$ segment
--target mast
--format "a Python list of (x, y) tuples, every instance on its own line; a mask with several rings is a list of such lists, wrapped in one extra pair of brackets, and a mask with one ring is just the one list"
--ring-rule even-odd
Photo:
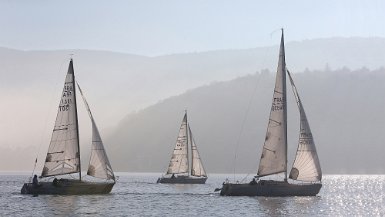
[(79, 132), (78, 115), (77, 110), (76, 93), (76, 88), (75, 81), (76, 83), (75, 76), (75, 75), (73, 67), (73, 60), (71, 57), (70, 64), (70, 68), (72, 69), (73, 77), (73, 83), (72, 83), (74, 94), (74, 100), (75, 118), (76, 121), (75, 121), (77, 137), (77, 142), (79, 162), (79, 179), (81, 182), (81, 166), (80, 151), (79, 136)]
[(284, 109), (283, 113), (284, 119), (283, 118), (284, 131), (285, 151), (286, 158), (285, 167), (285, 177), (284, 181), (287, 181), (287, 154), (288, 150), (287, 139), (287, 102), (286, 79), (286, 68), (285, 57), (284, 38), (284, 32), (283, 27), (281, 30), (282, 32), (280, 50), (280, 58), (282, 58), (281, 66), (283, 71), (282, 76), (283, 97), (284, 101)]
[(284, 39), (283, 28), (282, 30), (281, 43), (280, 45), (279, 58), (274, 89), (271, 108), (269, 118), (265, 140), (260, 160), (257, 176), (259, 177), (271, 175), (280, 173), (284, 173), (285, 177), (284, 180), (287, 181), (287, 122), (286, 89), (286, 66), (285, 62)]
[[(188, 175), (189, 176), (191, 175), (190, 166), (191, 164), (192, 166), (192, 160), (191, 158), (191, 162), (190, 164), (189, 154), (188, 149), (189, 151), (189, 145), (192, 149), (192, 147), (189, 141), (188, 129), (189, 127), (187, 116), (187, 110), (185, 110), (186, 124), (186, 133), (187, 149), (187, 163), (188, 169), (187, 167)], [(191, 151), (192, 153), (192, 150)]]
[(78, 127), (77, 111), (75, 95), (73, 60), (71, 58), (64, 84), (56, 118), (54, 127), (52, 133), (51, 139), (41, 176), (45, 177), (68, 174), (76, 173), (80, 172), (79, 136)]

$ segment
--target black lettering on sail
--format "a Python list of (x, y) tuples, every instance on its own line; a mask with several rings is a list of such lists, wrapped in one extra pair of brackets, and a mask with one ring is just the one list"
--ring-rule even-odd
[(284, 109), (284, 102), (285, 98), (283, 97), (274, 97), (273, 100), (272, 104), (271, 111), (279, 111)]
[(274, 103), (283, 103), (284, 102), (284, 98), (282, 97), (274, 97), (273, 102)]
[(277, 111), (285, 109), (284, 108), (284, 106), (282, 105), (272, 105), (271, 111)]

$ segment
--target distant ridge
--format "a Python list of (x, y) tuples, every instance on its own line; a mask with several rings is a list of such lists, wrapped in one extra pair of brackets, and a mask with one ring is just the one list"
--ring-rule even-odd
[[(271, 73), (265, 72), (238, 78), (227, 82), (220, 82), (190, 90), (185, 93), (162, 101), (154, 105), (125, 117), (107, 139), (107, 143), (113, 147), (111, 151), (113, 165), (121, 171), (162, 171), (167, 167), (171, 149), (175, 142), (180, 117), (183, 113), (184, 109), (188, 109), (196, 141), (200, 143), (200, 154), (205, 163), (208, 173), (232, 173), (234, 166), (234, 155), (237, 149), (236, 171), (240, 173), (256, 173), (257, 166), (264, 139), (274, 79)], [(379, 98), (372, 93), (385, 93), (385, 69), (370, 71), (364, 69), (352, 71), (345, 68), (337, 71), (315, 71), (294, 74), (297, 86), (300, 90), (301, 98), (307, 113), (319, 155), (324, 174), (359, 174), (363, 173), (376, 174), (385, 172), (385, 159), (383, 155), (385, 117), (383, 109), (385, 105), (385, 97)], [(289, 153), (295, 153), (299, 126), (298, 113), (292, 94), (288, 92), (289, 130)], [(243, 121), (252, 95), (252, 101), (245, 123)], [(289, 156), (289, 165), (292, 164), (293, 156)], [(244, 124), (244, 129), (240, 135), (241, 125)]]
[[(278, 51), (277, 46), (230, 50), (224, 50), (177, 54), (150, 57), (106, 51), (79, 50), (75, 49), (51, 51), (23, 51), (0, 47), (0, 77), (2, 81), (6, 80), (0, 88), (32, 87), (52, 88), (52, 84), (57, 82), (62, 64), (69, 58), (69, 54), (73, 53), (79, 80), (89, 89), (93, 91), (102, 86), (104, 94), (98, 100), (103, 99), (120, 106), (123, 98), (128, 103), (122, 107), (129, 111), (143, 108), (160, 100), (183, 92), (189, 89), (211, 83), (209, 82), (230, 80), (240, 76), (251, 74), (264, 69), (274, 71), (276, 66)], [(319, 39), (288, 42), (286, 48), (290, 70), (294, 73), (309, 70), (333, 70), (345, 67), (354, 70), (365, 67), (371, 70), (385, 67), (385, 38), (341, 38)]]
[[(0, 100), (6, 104), (0, 108), (1, 117), (0, 130), (5, 133), (0, 139), (0, 146), (5, 149), (11, 148), (19, 150), (31, 146), (35, 147), (48, 145), (50, 134), (48, 124), (55, 118), (56, 100), (61, 90), (62, 80), (66, 72), (65, 65), (68, 61), (70, 53), (74, 53), (75, 68), (77, 79), (86, 90), (89, 101), (93, 104), (94, 114), (100, 123), (100, 130), (104, 137), (128, 114), (141, 113), (143, 109), (155, 104), (168, 102), (169, 97), (179, 95), (185, 92), (190, 93), (197, 87), (212, 88), (210, 84), (227, 85), (225, 81), (229, 81), (236, 78), (251, 75), (266, 69), (274, 72), (277, 62), (277, 46), (272, 46), (247, 49), (223, 50), (168, 55), (152, 57), (104, 51), (80, 50), (37, 51), (26, 51), (4, 48), (0, 48)], [(317, 71), (317, 76), (330, 75), (337, 71), (338, 76), (329, 78), (331, 82), (340, 82), (344, 85), (345, 79), (351, 76), (347, 68), (367, 74), (368, 83), (372, 82), (370, 76), (381, 81), (373, 71), (385, 67), (385, 38), (333, 38), (327, 39), (306, 40), (299, 42), (288, 42), (286, 46), (288, 68), (292, 73)], [(206, 103), (210, 105), (224, 97), (229, 97), (219, 92)], [(252, 90), (245, 90), (236, 100), (246, 100)], [(364, 83), (353, 83), (359, 87), (351, 86), (345, 86), (344, 91), (360, 89)], [(366, 104), (367, 109), (371, 109), (374, 104), (383, 102), (379, 99), (374, 103)], [(14, 165), (14, 170), (24, 170), (25, 166)], [(88, 131), (85, 131), (82, 143), (88, 142), (87, 135)], [(368, 94), (374, 92), (370, 88), (361, 90)], [(199, 101), (201, 97), (195, 97), (194, 101)], [(245, 101), (241, 101), (240, 105), (245, 106)], [(181, 103), (181, 107), (186, 107), (186, 103)], [(228, 109), (219, 106), (218, 110)], [(238, 112), (243, 114), (243, 110), (239, 108)], [(374, 97), (368, 95), (366, 100)], [(151, 170), (156, 168), (150, 167), (145, 169)], [(335, 96), (334, 91), (329, 97)], [(351, 107), (358, 107), (355, 103)], [(174, 110), (175, 114), (181, 110)], [(23, 151), (16, 151), (24, 155)], [(324, 85), (318, 88), (325, 89)], [(192, 122), (193, 131), (196, 131)], [(335, 106), (342, 104), (338, 102)], [(305, 100), (305, 110), (307, 104)], [(214, 126), (218, 128), (223, 126)]]

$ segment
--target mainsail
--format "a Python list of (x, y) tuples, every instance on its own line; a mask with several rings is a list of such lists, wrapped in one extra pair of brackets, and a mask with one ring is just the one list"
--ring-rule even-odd
[(189, 125), (188, 124), (189, 136), (191, 147), (192, 152), (191, 153), (192, 162), (191, 173), (192, 176), (196, 176), (198, 177), (202, 176), (206, 177), (207, 176), (201, 160), (196, 144), (193, 137), (192, 132)]
[(286, 71), (285, 56), (284, 43), (283, 30), (282, 33), (278, 66), (277, 70), (275, 86), (270, 114), (265, 141), (263, 148), (258, 171), (258, 176), (264, 176), (284, 172), (286, 175), (287, 167), (287, 118), (286, 95)]
[(88, 175), (99, 178), (107, 179), (107, 180), (111, 179), (115, 181), (115, 179), (114, 174), (106, 153), (104, 147), (102, 140), (97, 127), (89, 106), (83, 93), (78, 83), (77, 84), (80, 93), (82, 97), (90, 118), (92, 123), (92, 142), (91, 155), (88, 169), (87, 174)]
[(188, 173), (188, 147), (187, 120), (187, 114), (185, 114), (181, 125), (176, 143), (169, 165), (167, 172), (167, 174), (173, 174)]
[(53, 131), (50, 144), (41, 176), (46, 177), (50, 176), (74, 173), (80, 172), (80, 162), (79, 143), (78, 126), (76, 102), (76, 92), (74, 83), (75, 79), (72, 59), (71, 59), (65, 81), (63, 90)]
[(294, 94), (296, 99), (300, 114), (300, 127), (299, 140), (296, 157), (294, 161), (293, 166), (290, 173), (289, 178), (296, 180), (307, 181), (321, 181), (322, 175), (321, 169), (315, 145), (313, 138), (307, 118), (301, 101), (298, 94), (296, 87), (292, 78), (288, 70), (287, 71)]

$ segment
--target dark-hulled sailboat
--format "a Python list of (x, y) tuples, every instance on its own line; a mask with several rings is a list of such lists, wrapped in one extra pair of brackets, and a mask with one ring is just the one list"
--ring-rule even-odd
[[(111, 191), (115, 183), (115, 177), (111, 166), (105, 151), (99, 132), (92, 114), (87, 102), (78, 84), (78, 87), (81, 94), (92, 123), (92, 142), (91, 155), (87, 175), (92, 176), (92, 180), (85, 181), (82, 177), (81, 173), (79, 139), (79, 133), (76, 96), (75, 78), (73, 66), (73, 60), (71, 59), (66, 77), (53, 132), (41, 176), (42, 179), (38, 182), (29, 183), (25, 183), (21, 190), (21, 194), (57, 194), (61, 195), (70, 194), (105, 194)], [(66, 175), (78, 173), (78, 178), (62, 178)]]
[[(165, 175), (157, 179), (157, 183), (182, 184), (205, 184), (207, 177), (206, 173), (201, 160), (198, 150), (191, 131), (190, 127), (187, 120), (187, 112), (186, 112), (182, 121), (179, 132), (175, 147), (172, 154), (168, 169)], [(189, 145), (191, 149), (191, 165), (190, 167), (189, 154)]]
[[(257, 176), (249, 183), (223, 183), (220, 195), (235, 196), (314, 196), (319, 193), (322, 186), (321, 182), (322, 174), (320, 165), (315, 145), (308, 121), (302, 104), (292, 78), (286, 67), (285, 59), (284, 40), (283, 28), (282, 30), (279, 59), (275, 86), (267, 131), (261, 157)], [(300, 114), (300, 125), (299, 142), (295, 159), (289, 175), (289, 181), (287, 175), (287, 125), (286, 80), (286, 72), (289, 77), (290, 82), (296, 99)], [(284, 180), (267, 180), (265, 176), (273, 175), (284, 173)], [(260, 181), (260, 177), (265, 177)]]

